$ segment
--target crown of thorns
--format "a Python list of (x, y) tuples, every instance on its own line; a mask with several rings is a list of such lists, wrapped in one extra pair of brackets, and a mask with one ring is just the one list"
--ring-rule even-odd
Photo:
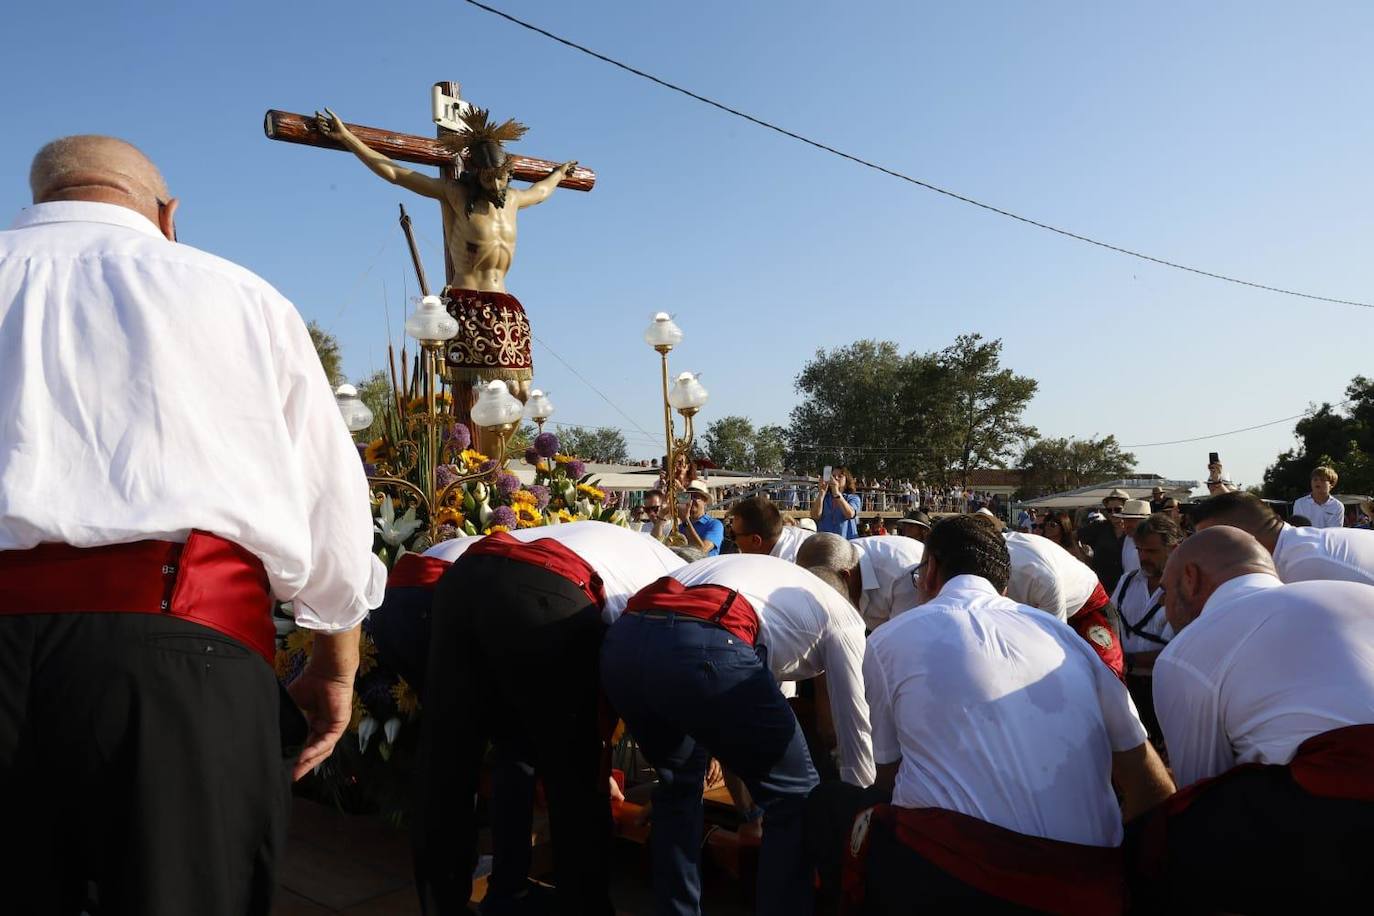
[(502, 144), (519, 140), (528, 131), (528, 127), (510, 118), (499, 124), (491, 120), (488, 110), (474, 108), (462, 116), (466, 130), (441, 137), (438, 141), (441, 147), (459, 157), (467, 167), (480, 172), (498, 171), (508, 173), (512, 170), (513, 165)]

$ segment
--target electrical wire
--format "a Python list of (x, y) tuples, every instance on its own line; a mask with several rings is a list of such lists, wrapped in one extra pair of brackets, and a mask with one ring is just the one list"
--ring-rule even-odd
[(1264, 291), (1320, 302), (1374, 309), (1374, 303), (1319, 295), (1255, 282), (1153, 256), (1039, 221), (950, 190), (844, 151), (777, 125), (675, 84), (579, 44), (477, 0), (463, 0), (468, 4), (660, 86), (784, 136), (846, 160), (958, 201), (1061, 236), (1151, 263), (1213, 279)]

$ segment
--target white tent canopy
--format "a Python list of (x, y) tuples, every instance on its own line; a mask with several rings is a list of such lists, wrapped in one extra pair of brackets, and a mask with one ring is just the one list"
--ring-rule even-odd
[[(659, 470), (654, 467), (647, 468), (637, 465), (626, 465), (586, 463), (586, 471), (601, 489), (623, 491), (644, 491), (656, 489), (659, 479)], [(777, 482), (777, 477), (763, 477), (714, 475), (704, 480), (718, 498), (720, 489), (724, 487), (747, 487), (764, 483)], [(535, 469), (526, 463), (512, 461), (507, 470), (514, 474), (526, 485), (533, 484), (535, 477)]]
[(1170, 480), (1159, 478), (1130, 478), (1115, 480), (1037, 498), (1023, 503), (1026, 507), (1061, 509), (1071, 509), (1090, 506), (1101, 506), (1104, 498), (1114, 490), (1123, 490), (1133, 499), (1149, 499), (1155, 486), (1162, 487), (1167, 495), (1176, 499), (1187, 500), (1197, 481)]

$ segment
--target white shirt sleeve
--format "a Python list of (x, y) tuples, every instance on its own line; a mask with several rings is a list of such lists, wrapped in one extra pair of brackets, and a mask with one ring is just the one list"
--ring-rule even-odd
[(1235, 765), (1235, 756), (1222, 726), (1214, 692), (1191, 668), (1162, 655), (1156, 662), (1153, 679), (1153, 692), (1156, 710), (1169, 752), (1169, 762), (1179, 789), (1201, 780), (1225, 772)]
[(1089, 649), (1088, 653), (1093, 663), (1090, 667), (1094, 674), (1097, 697), (1113, 753), (1118, 753), (1138, 747), (1148, 739), (1148, 733), (1141, 721), (1137, 710), (1124, 683)]
[(860, 787), (871, 786), (876, 777), (868, 706), (865, 697), (863, 673), (865, 639), (863, 625), (856, 619), (852, 625), (832, 624), (823, 637), (820, 648), (825, 668), (833, 722), (836, 730), (840, 760), (839, 773), (844, 781)]
[(293, 310), (277, 310), (278, 321), (272, 332), (275, 339), (283, 415), (291, 441), (294, 480), (309, 521), (310, 561), (307, 580), (295, 595), (277, 597), (292, 600), (298, 626), (312, 629), (337, 632), (355, 627), (383, 599), (387, 570), (372, 552), (373, 532), (368, 486), (356, 448), (343, 423), (329, 385), (302, 321)]
[(862, 669), (872, 732), (873, 752), (876, 765), (895, 763), (901, 759), (900, 737), (896, 724), (894, 702), (881, 662), (870, 640), (866, 647)]

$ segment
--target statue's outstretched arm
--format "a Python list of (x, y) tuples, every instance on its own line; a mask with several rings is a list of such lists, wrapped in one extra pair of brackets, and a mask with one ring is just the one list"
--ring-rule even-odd
[(349, 131), (340, 118), (326, 107), (323, 114), (316, 112), (316, 123), (322, 133), (337, 140), (353, 153), (373, 172), (383, 179), (420, 195), (437, 199), (444, 198), (445, 186), (441, 179), (409, 169), (398, 164), (370, 148)]
[(524, 208), (541, 203), (548, 198), (559, 184), (577, 166), (577, 160), (572, 160), (564, 163), (553, 170), (548, 176), (533, 184), (529, 188), (516, 191), (516, 200), (519, 207)]

